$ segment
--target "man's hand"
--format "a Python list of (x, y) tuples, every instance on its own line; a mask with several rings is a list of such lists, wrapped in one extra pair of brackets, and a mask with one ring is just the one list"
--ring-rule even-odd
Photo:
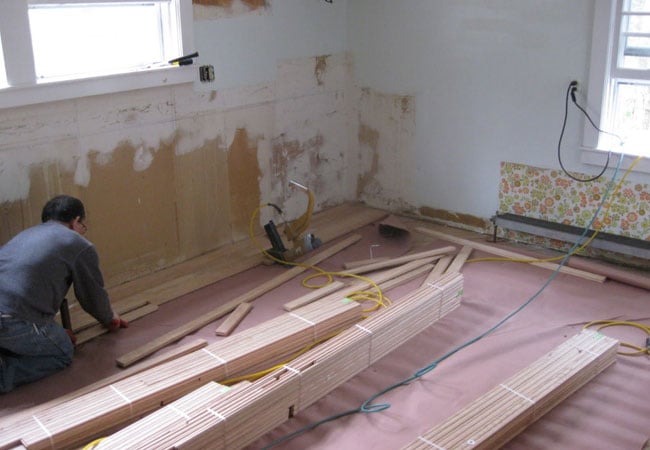
[(77, 339), (73, 332), (69, 329), (65, 329), (65, 330), (69, 337), (74, 347), (75, 344), (76, 346)]
[(118, 317), (114, 317), (111, 321), (107, 327), (109, 331), (115, 331), (119, 329), (120, 328), (128, 328), (129, 325), (128, 322)]

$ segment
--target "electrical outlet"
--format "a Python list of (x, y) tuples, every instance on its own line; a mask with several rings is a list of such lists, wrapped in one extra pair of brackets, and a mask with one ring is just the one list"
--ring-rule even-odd
[(576, 100), (576, 95), (577, 91), (579, 94), (580, 90), (580, 84), (578, 80), (575, 79), (570, 82), (569, 87), (569, 92), (572, 100), (575, 104)]
[(203, 82), (209, 82), (214, 81), (215, 77), (214, 73), (214, 69), (212, 65), (204, 65), (199, 67), (200, 77), (200, 81)]
[(570, 83), (570, 85), (574, 91), (575, 92), (581, 92), (583, 87), (581, 81), (578, 79), (573, 79)]

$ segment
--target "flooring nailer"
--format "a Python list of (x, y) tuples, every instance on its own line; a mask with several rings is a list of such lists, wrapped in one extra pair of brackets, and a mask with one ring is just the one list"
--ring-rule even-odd
[[(303, 254), (315, 249), (321, 245), (321, 240), (312, 234), (307, 232), (310, 223), (314, 205), (314, 197), (309, 188), (291, 179), (290, 183), (302, 190), (308, 195), (308, 204), (306, 212), (292, 222), (286, 221), (283, 232), (288, 241), (289, 248), (286, 247), (272, 219), (263, 227), (273, 248), (267, 250), (267, 253), (277, 260), (289, 262)], [(282, 211), (277, 205), (269, 203), (278, 213), (282, 215)]]

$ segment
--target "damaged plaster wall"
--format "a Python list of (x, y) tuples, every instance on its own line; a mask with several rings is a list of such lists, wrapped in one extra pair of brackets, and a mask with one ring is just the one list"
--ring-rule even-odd
[[(419, 0), (356, 0), (349, 3), (349, 47), (354, 63), (355, 85), (371, 94), (361, 100), (359, 137), (363, 152), (362, 182), (368, 185), (362, 195), (378, 197), (383, 190), (389, 199), (400, 198), (404, 203), (417, 207), (419, 213), (451, 222), (460, 221), (479, 228), (499, 209), (500, 163), (506, 161), (550, 169), (558, 168), (557, 147), (563, 117), (565, 92), (570, 80), (588, 80), (594, 0), (561, 1), (511, 0), (480, 1), (474, 0), (437, 1)], [(395, 130), (369, 121), (368, 117), (393, 117), (394, 105), (388, 100), (381, 105), (374, 97), (409, 96), (415, 105), (415, 138), (406, 146), (394, 147), (415, 170), (389, 171), (371, 179), (363, 177), (392, 157), (384, 155), (375, 162), (370, 158), (373, 142), (380, 146)], [(564, 164), (572, 171), (595, 175), (602, 168), (582, 164), (580, 157), (583, 117), (575, 108), (571, 108), (562, 146)], [(647, 174), (635, 173), (629, 178), (644, 184), (650, 181)], [(411, 188), (399, 198), (393, 194), (403, 182)], [(390, 177), (407, 177), (399, 181)]]
[(357, 111), (358, 115), (358, 129), (359, 163), (357, 181), (357, 197), (374, 206), (399, 211), (410, 211), (414, 208), (409, 203), (414, 196), (410, 177), (414, 170), (413, 161), (413, 153), (415, 134), (415, 111), (414, 98), (407, 95), (391, 95), (378, 92), (365, 88), (358, 91)]
[[(314, 189), (317, 210), (354, 198), (354, 177), (348, 173), (345, 92), (350, 62), (345, 52), (322, 51), (344, 48), (343, 36), (335, 33), (324, 39), (323, 33), (301, 35), (301, 52), (283, 53), (266, 46), (262, 63), (273, 66), (260, 79), (256, 73), (254, 82), (244, 79), (228, 86), (184, 84), (0, 110), (0, 245), (24, 228), (39, 223), (42, 205), (52, 196), (63, 192), (81, 198), (87, 206), (88, 237), (97, 246), (108, 285), (113, 285), (171, 265), (248, 236), (249, 217), (262, 202), (273, 202), (282, 205), (288, 221), (305, 212), (306, 196), (287, 185), (292, 178)], [(214, 46), (224, 22), (241, 21), (241, 28), (248, 29), (246, 22), (270, 21), (268, 12), (287, 14), (283, 21), (293, 21), (307, 28), (312, 21), (324, 21), (318, 14), (322, 5), (273, 8), (264, 3), (261, 14), (245, 10), (242, 17), (208, 20), (199, 22), (206, 46)], [(256, 72), (257, 61), (233, 58), (227, 62), (243, 72)], [(341, 27), (341, 9), (326, 11), (325, 26), (335, 30)], [(293, 29), (273, 29), (273, 46), (295, 38)], [(247, 45), (259, 45), (251, 41), (237, 43), (233, 53), (248, 53)], [(207, 7), (238, 11), (234, 1)], [(273, 211), (262, 211), (260, 223), (271, 217)], [(221, 29), (210, 34), (205, 28)], [(253, 6), (259, 2), (242, 2)]]

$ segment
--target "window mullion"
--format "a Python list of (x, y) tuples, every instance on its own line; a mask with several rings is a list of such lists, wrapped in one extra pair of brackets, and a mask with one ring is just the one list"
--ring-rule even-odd
[(23, 0), (3, 0), (2, 11), (0, 15), (0, 28), (2, 32), (1, 36), (8, 84), (11, 86), (18, 86), (30, 84), (34, 84), (35, 80), (35, 70), (29, 25), (28, 10), (27, 3)]

